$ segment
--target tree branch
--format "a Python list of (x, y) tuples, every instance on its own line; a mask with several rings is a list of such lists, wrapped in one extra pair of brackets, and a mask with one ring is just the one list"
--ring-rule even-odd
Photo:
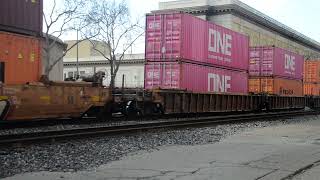
[[(91, 41), (93, 45), (93, 49), (97, 51), (98, 53), (109, 61), (111, 69), (110, 70), (112, 77), (110, 83), (111, 88), (114, 87), (114, 79), (119, 69), (121, 62), (124, 58), (124, 56), (128, 49), (133, 45), (136, 40), (144, 34), (144, 32), (142, 33), (138, 32), (139, 23), (131, 24), (128, 8), (125, 0), (119, 3), (114, 0), (112, 1), (96, 1), (90, 11), (88, 19), (91, 21), (95, 22), (94, 28), (99, 29), (100, 35), (93, 40), (102, 42), (106, 42), (110, 49), (108, 52), (102, 52), (95, 44), (96, 42)], [(127, 42), (123, 49), (119, 55), (118, 54), (121, 44)], [(130, 39), (132, 35), (134, 38)]]
[(51, 71), (54, 66), (66, 56), (66, 54), (78, 44), (86, 40), (90, 40), (88, 39), (95, 37), (93, 36), (94, 37), (89, 37), (78, 41), (74, 44), (65, 50), (62, 56), (61, 56), (54, 61), (52, 62), (54, 63), (49, 66), (49, 70)]
[(97, 48), (97, 44), (96, 44), (91, 40), (89, 38), (89, 42), (90, 41), (92, 45), (94, 50), (98, 52), (100, 55), (101, 53), (101, 57), (102, 56), (110, 62), (111, 62), (111, 58), (105, 55), (105, 52), (103, 52), (99, 49)]
[[(78, 20), (83, 21), (82, 17), (85, 17), (85, 13), (81, 12), (81, 7), (85, 7), (82, 0), (65, 0), (64, 8), (58, 8), (56, 0), (54, 0), (52, 8), (47, 16), (43, 11), (43, 18), (45, 22), (46, 27), (46, 31), (44, 34), (45, 44), (43, 48), (44, 55), (44, 59), (43, 59), (46, 63), (45, 72), (47, 76), (49, 73), (56, 64), (63, 59), (63, 58), (76, 44), (72, 46), (65, 50), (61, 56), (57, 57), (52, 56), (53, 54), (52, 49), (59, 43), (59, 39), (62, 35), (68, 31), (72, 30), (72, 23)], [(87, 39), (83, 39), (78, 42), (79, 43)], [(51, 29), (57, 26), (59, 27), (56, 29)]]

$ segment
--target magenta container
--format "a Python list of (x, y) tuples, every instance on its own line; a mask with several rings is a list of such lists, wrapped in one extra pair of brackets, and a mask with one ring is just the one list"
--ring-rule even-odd
[(199, 63), (224, 67), (234, 69), (248, 70), (249, 54), (249, 37), (223, 27), (201, 19), (188, 14), (180, 13), (172, 13), (168, 14), (148, 14), (146, 20), (146, 61), (172, 61), (181, 60)]
[(16, 33), (39, 37), (42, 36), (43, 16), (43, 0), (1, 0), (0, 11), (0, 30), (3, 31)]
[(251, 47), (250, 50), (250, 55), (249, 76), (275, 76), (288, 78), (295, 79), (303, 79), (303, 69), (304, 57), (295, 53), (291, 52), (287, 50), (275, 47)]
[(188, 63), (184, 62), (148, 62), (145, 66), (145, 89), (155, 89), (159, 88), (164, 89), (173, 89), (186, 90), (195, 92), (199, 92), (208, 93), (206, 92), (221, 93), (247, 94), (248, 90), (248, 73), (245, 71), (234, 71), (220, 68)]

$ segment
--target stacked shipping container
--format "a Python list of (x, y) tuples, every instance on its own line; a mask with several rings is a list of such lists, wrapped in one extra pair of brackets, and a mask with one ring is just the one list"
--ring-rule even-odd
[(320, 61), (318, 60), (306, 60), (304, 63), (304, 95), (320, 96)]
[(2, 78), (6, 84), (24, 84), (28, 82), (34, 82), (38, 81), (41, 73), (41, 59), (40, 55), (41, 47), (41, 41), (37, 38), (4, 32), (0, 32), (0, 63), (3, 69)]
[(40, 37), (42, 32), (42, 22), (43, 0), (1, 0), (0, 13), (0, 31), (4, 31), (27, 35), (31, 36)]
[(42, 22), (43, 0), (2, 0), (0, 8), (0, 81), (9, 84), (23, 84), (29, 82), (39, 81), (41, 73), (41, 48)]
[(146, 57), (147, 63), (145, 66), (145, 89), (161, 88), (166, 89), (180, 89), (198, 92), (235, 93), (241, 93), (246, 94), (248, 91), (248, 59), (249, 38), (243, 35), (212, 23), (187, 14), (179, 13), (171, 13), (167, 14), (153, 14), (147, 15), (146, 32)]
[(248, 85), (248, 74), (244, 71), (236, 71), (213, 67), (181, 62), (154, 62), (146, 64), (145, 69), (146, 69), (145, 86), (146, 89), (151, 89), (157, 87), (165, 89), (185, 89), (196, 92), (210, 92), (233, 93), (246, 93)]
[(264, 93), (281, 95), (286, 96), (303, 96), (303, 87), (302, 83), (303, 75), (303, 56), (290, 52), (286, 50), (274, 47), (251, 47), (250, 50), (250, 56), (249, 73), (250, 77), (249, 82), (249, 92), (256, 93)]

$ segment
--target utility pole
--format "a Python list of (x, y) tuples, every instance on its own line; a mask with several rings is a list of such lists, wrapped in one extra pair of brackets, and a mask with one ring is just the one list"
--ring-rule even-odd
[(78, 35), (78, 31), (79, 31), (77, 28), (77, 43), (76, 41), (77, 45), (77, 49), (76, 54), (77, 52), (77, 59), (76, 57), (77, 60), (76, 65), (77, 71), (76, 80), (80, 79), (79, 78), (79, 45), (78, 40), (79, 42)]

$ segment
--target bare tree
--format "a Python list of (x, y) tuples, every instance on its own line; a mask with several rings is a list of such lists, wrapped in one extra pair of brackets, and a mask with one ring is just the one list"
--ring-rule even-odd
[[(141, 26), (138, 19), (134, 23), (130, 16), (129, 9), (126, 0), (119, 2), (115, 0), (106, 0), (102, 1), (98, 0), (95, 0), (92, 5), (87, 20), (92, 24), (94, 24), (94, 28), (91, 28), (87, 33), (92, 36), (92, 34), (99, 33), (94, 39), (89, 41), (93, 44), (93, 49), (99, 53), (102, 56), (109, 61), (110, 67), (110, 87), (112, 90), (115, 86), (115, 79), (120, 66), (121, 62), (124, 58), (125, 53), (130, 49), (136, 40), (144, 34), (143, 28)], [(101, 50), (98, 46), (101, 42), (109, 46), (109, 50), (105, 51)]]
[(49, 79), (49, 73), (58, 62), (63, 60), (63, 57), (73, 48), (79, 43), (86, 39), (84, 38), (78, 41), (69, 47), (65, 47), (62, 55), (55, 52), (57, 47), (55, 47), (59, 42), (61, 45), (60, 37), (67, 33), (75, 30), (80, 31), (87, 26), (90, 25), (84, 20), (87, 14), (84, 8), (86, 5), (86, 0), (53, 0), (51, 8), (47, 12), (43, 12), (44, 26), (44, 31), (43, 36), (44, 40), (43, 55), (43, 59), (45, 66), (44, 71), (44, 75)]

